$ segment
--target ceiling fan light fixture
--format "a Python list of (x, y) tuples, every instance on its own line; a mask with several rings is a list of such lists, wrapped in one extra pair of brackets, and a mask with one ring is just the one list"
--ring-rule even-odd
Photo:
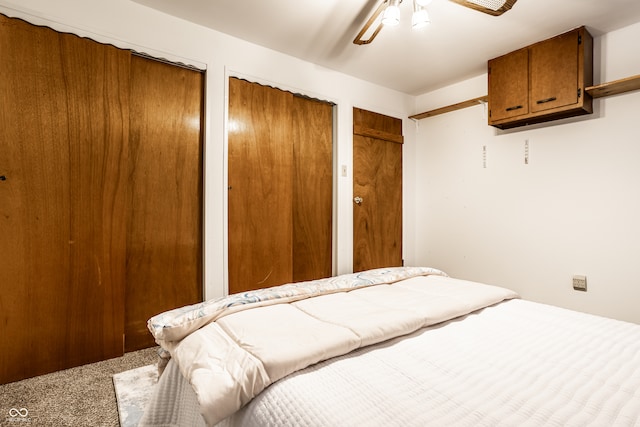
[(451, 0), (454, 2), (466, 7), (486, 13), (495, 16), (501, 15), (507, 11), (511, 9), (517, 0)]

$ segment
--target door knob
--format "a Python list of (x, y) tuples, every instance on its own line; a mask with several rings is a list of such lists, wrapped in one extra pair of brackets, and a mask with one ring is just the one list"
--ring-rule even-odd
[(360, 197), (358, 196), (354, 198), (354, 202), (358, 205), (361, 205), (363, 201), (364, 200)]

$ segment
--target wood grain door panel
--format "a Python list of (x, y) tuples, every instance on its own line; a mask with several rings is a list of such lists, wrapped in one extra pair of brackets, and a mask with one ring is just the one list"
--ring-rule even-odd
[(203, 73), (138, 56), (132, 56), (131, 67), (130, 155), (129, 168), (129, 198), (127, 242), (125, 349), (130, 351), (151, 346), (155, 343), (145, 324), (150, 317), (163, 311), (202, 301), (202, 139), (201, 134), (203, 107)]
[(383, 139), (366, 136), (375, 132), (360, 132), (360, 129), (370, 129), (377, 130), (379, 134), (402, 135), (402, 120), (354, 108), (354, 126), (361, 134), (354, 134), (353, 139), (354, 165), (353, 195), (362, 199), (361, 203), (354, 203), (353, 214), (354, 239), (353, 268), (355, 272), (376, 268), (402, 265), (402, 144), (397, 142), (396, 138)]
[[(104, 349), (92, 360), (100, 360), (122, 354), (122, 341), (125, 276), (127, 171), (128, 141), (128, 75), (130, 68), (130, 53), (70, 35), (63, 36), (65, 51), (62, 57), (66, 76), (72, 75), (76, 66), (80, 78), (67, 84), (67, 116), (69, 121), (70, 161), (71, 238), (69, 242), (71, 253), (71, 289), (67, 301), (71, 309), (66, 320), (76, 327), (66, 331), (69, 348), (91, 348), (100, 340)], [(71, 362), (73, 366), (85, 363), (87, 359), (80, 358)], [(82, 47), (91, 48), (92, 54), (82, 53)], [(87, 324), (95, 325), (88, 329)]]
[(529, 50), (525, 48), (489, 61), (489, 91), (490, 121), (495, 121), (527, 114), (529, 113)]
[(530, 47), (531, 85), (531, 111), (536, 112), (574, 104), (578, 101), (578, 84), (579, 66), (577, 59), (578, 55), (578, 39), (579, 33), (574, 31), (536, 44)]
[(402, 142), (402, 120), (389, 116), (373, 112), (358, 108), (353, 108), (353, 118), (354, 128), (367, 129), (371, 131), (367, 134), (375, 134), (377, 133), (381, 135), (376, 139), (384, 139), (384, 134), (399, 136), (400, 138), (392, 138), (392, 140)]
[(292, 247), (293, 282), (310, 280), (332, 276), (332, 216), (333, 194), (333, 161), (332, 156), (333, 124), (333, 107), (329, 103), (293, 96), (293, 195), (293, 230)]
[(291, 93), (237, 79), (232, 77), (229, 81), (229, 100), (228, 167), (229, 293), (233, 293), (292, 282), (292, 172), (291, 113), (293, 98)]
[(332, 148), (333, 132), (333, 108), (331, 104), (306, 98), (288, 92), (235, 78), (229, 78), (228, 173), (228, 212), (229, 294), (288, 283), (327, 277), (332, 274), (332, 232), (333, 166)]
[(0, 17), (0, 62), (3, 72), (0, 82), (0, 173), (7, 178), (0, 182), (0, 251), (3, 255), (0, 270), (0, 323), (5, 345), (0, 347), (0, 383), (7, 382), (117, 356), (122, 354), (125, 232), (126, 172), (121, 169), (126, 162), (128, 132), (127, 121), (129, 53), (84, 39), (31, 25), (19, 20)]

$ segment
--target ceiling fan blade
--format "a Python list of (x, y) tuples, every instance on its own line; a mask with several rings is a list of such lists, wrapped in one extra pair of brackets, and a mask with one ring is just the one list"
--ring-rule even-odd
[(463, 6), (489, 14), (495, 16), (499, 16), (511, 9), (517, 0), (450, 0)]

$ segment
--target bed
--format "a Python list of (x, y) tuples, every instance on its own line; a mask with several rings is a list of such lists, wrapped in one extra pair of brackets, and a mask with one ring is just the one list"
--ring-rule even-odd
[(510, 289), (452, 278), (433, 268), (404, 267), (375, 270), (238, 294), (163, 313), (149, 320), (149, 328), (169, 359), (139, 426), (471, 426), (640, 426), (640, 325), (610, 319), (523, 300)]

